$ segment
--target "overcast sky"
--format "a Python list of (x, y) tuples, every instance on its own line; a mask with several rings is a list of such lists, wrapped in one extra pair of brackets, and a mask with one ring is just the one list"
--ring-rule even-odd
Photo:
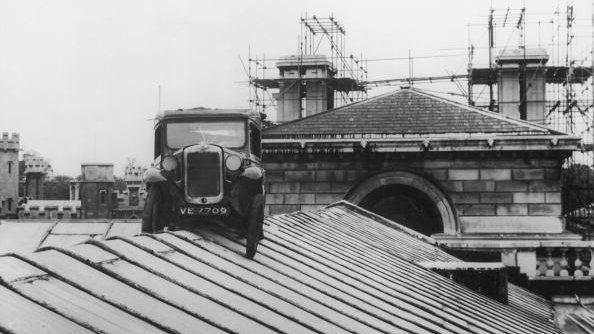
[[(122, 174), (128, 156), (147, 166), (152, 159), (152, 118), (158, 109), (158, 85), (162, 86), (162, 108), (219, 107), (248, 108), (247, 79), (238, 56), (246, 59), (250, 45), (253, 53), (274, 57), (296, 53), (299, 30), (299, 17), (306, 14), (324, 16), (331, 14), (346, 27), (349, 51), (372, 59), (407, 56), (409, 48), (413, 55), (453, 55), (449, 57), (419, 60), (414, 65), (414, 75), (440, 75), (465, 72), (467, 64), (466, 49), (469, 38), (469, 23), (485, 24), (491, 3), (502, 16), (507, 7), (520, 8), (521, 1), (487, 0), (447, 1), (441, 0), (393, 1), (223, 1), (74, 0), (32, 1), (0, 2), (0, 131), (20, 132), (22, 148), (38, 152), (51, 161), (57, 174), (79, 175), (81, 162), (114, 162), (117, 174)], [(532, 29), (526, 32), (530, 43), (551, 43), (551, 18), (556, 7), (560, 6), (564, 17), (566, 1), (525, 1)], [(591, 48), (591, 2), (573, 1), (576, 8), (576, 41), (574, 51), (576, 58), (588, 61)], [(369, 79), (403, 77), (408, 74), (408, 63), (404, 61), (369, 62)], [(486, 27), (470, 25), (470, 40), (480, 46), (486, 43)], [(500, 45), (517, 43), (512, 31), (497, 36)], [(455, 86), (436, 85), (426, 88), (456, 91)], [(371, 89), (370, 96), (387, 89)]]

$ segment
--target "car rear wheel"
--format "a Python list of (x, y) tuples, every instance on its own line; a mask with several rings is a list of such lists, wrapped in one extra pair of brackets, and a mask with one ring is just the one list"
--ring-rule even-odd
[(250, 259), (254, 257), (256, 253), (259, 242), (263, 235), (264, 206), (263, 194), (257, 194), (254, 198), (251, 205), (247, 222), (247, 230), (246, 251), (245, 256)]
[(143, 212), (142, 225), (142, 232), (147, 233), (153, 233), (157, 232), (162, 231), (165, 225), (163, 211), (163, 203), (161, 191), (158, 186), (152, 185), (148, 193), (145, 205)]

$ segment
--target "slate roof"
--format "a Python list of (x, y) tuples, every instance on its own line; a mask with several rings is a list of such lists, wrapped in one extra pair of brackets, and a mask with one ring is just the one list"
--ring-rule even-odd
[(529, 135), (557, 135), (561, 133), (536, 124), (507, 117), (501, 114), (487, 111), (448, 100), (417, 89), (407, 88), (375, 97), (272, 127), (263, 131), (263, 138), (304, 138), (308, 137), (323, 138), (330, 136), (343, 136), (347, 138), (373, 134), (387, 136), (393, 135), (458, 134), (480, 133), (485, 134)]
[(0, 331), (19, 333), (73, 333), (94, 332), (117, 333), (353, 333), (558, 333), (547, 312), (547, 307), (540, 308), (538, 297), (528, 292), (511, 289), (510, 304), (505, 305), (470, 290), (417, 264), (422, 261), (459, 261), (434, 245), (434, 241), (342, 201), (326, 209), (267, 217), (264, 238), (254, 261), (243, 258), (244, 246), (237, 240), (206, 229), (112, 238), (107, 240), (93, 240), (73, 246), (43, 248), (33, 253), (6, 254), (0, 257), (0, 295), (4, 307), (0, 308)]

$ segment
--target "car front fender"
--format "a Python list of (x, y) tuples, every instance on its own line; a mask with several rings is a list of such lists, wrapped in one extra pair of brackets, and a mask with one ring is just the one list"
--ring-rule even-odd
[(263, 169), (259, 167), (253, 166), (245, 169), (241, 175), (249, 179), (254, 180), (258, 180), (262, 179), (263, 175)]
[(143, 181), (148, 184), (149, 183), (154, 183), (163, 182), (167, 180), (161, 173), (158, 169), (153, 167), (149, 167), (145, 172), (143, 176)]

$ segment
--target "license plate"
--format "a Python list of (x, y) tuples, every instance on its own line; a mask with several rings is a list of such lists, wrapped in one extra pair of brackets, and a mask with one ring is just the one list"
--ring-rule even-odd
[(216, 206), (205, 206), (203, 207), (183, 207), (179, 208), (180, 214), (184, 216), (203, 215), (213, 215), (217, 216), (224, 215), (228, 215), (230, 210), (226, 207)]

